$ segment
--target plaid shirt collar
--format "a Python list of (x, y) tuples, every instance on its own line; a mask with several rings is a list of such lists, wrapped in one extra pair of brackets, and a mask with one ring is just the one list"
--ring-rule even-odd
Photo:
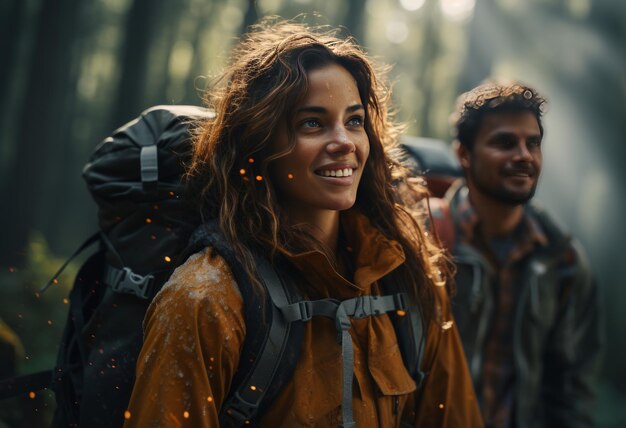
[[(532, 213), (528, 206), (525, 206), (524, 213), (520, 224), (514, 233), (515, 246), (509, 253), (507, 264), (519, 260), (529, 253), (537, 246), (548, 246), (548, 240), (539, 223)], [(467, 187), (460, 189), (460, 193), (456, 207), (457, 224), (463, 241), (472, 244), (477, 243), (480, 239), (477, 233), (480, 220), (470, 201)]]

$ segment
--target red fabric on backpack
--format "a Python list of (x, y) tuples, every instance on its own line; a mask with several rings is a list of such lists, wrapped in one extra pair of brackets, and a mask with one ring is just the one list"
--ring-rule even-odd
[(430, 197), (429, 202), (431, 213), (432, 223), (431, 227), (434, 231), (442, 246), (448, 250), (451, 253), (455, 245), (456, 233), (454, 224), (450, 210), (449, 202), (446, 199)]

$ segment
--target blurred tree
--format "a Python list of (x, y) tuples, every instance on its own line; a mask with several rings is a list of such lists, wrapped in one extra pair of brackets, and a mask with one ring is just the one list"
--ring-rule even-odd
[(119, 85), (115, 93), (115, 99), (111, 112), (110, 129), (115, 129), (135, 117), (147, 106), (146, 99), (148, 95), (146, 81), (152, 66), (149, 61), (151, 49), (158, 33), (163, 30), (163, 25), (169, 26), (170, 22), (169, 17), (163, 15), (166, 0), (133, 0), (129, 11), (127, 15), (119, 62), (121, 69)]
[(361, 44), (363, 44), (365, 39), (364, 26), (365, 12), (365, 8), (362, 0), (349, 0), (344, 14), (343, 21), (350, 34)]
[(248, 5), (246, 11), (242, 27), (240, 33), (245, 33), (250, 26), (257, 22), (259, 18), (259, 14), (257, 8), (257, 0), (247, 0)]
[(5, 264), (22, 266), (24, 260), (24, 248), (35, 219), (45, 206), (40, 203), (40, 199), (45, 193), (44, 183), (50, 185), (58, 165), (56, 161), (63, 158), (62, 147), (68, 139), (67, 121), (71, 116), (71, 104), (75, 96), (75, 60), (73, 48), (75, 41), (75, 31), (81, 2), (77, 0), (60, 0), (56, 2), (43, 1), (38, 13), (34, 48), (27, 76), (27, 84), (23, 98), (25, 102), (17, 120), (17, 141), (15, 145), (15, 160), (10, 166), (9, 179), (2, 183), (3, 209), (0, 213), (0, 222), (4, 227), (3, 238), (0, 242), (0, 253)]
[[(21, 31), (24, 27), (23, 22), (25, 15), (27, 3), (23, 0), (7, 0), (0, 4), (0, 52), (2, 52), (2, 66), (0, 66), (0, 93), (5, 94), (8, 92), (8, 87), (11, 83), (11, 76), (15, 69), (18, 44), (21, 35)], [(0, 103), (0, 117), (5, 117), (5, 108), (10, 108), (10, 106), (4, 103)]]

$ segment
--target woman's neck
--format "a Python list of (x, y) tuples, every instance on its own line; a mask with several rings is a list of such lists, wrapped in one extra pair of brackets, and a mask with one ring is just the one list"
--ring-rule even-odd
[(299, 213), (295, 216), (290, 216), (288, 221), (292, 224), (306, 224), (309, 231), (314, 238), (321, 243), (326, 250), (331, 252), (330, 257), (334, 259), (336, 257), (339, 228), (340, 211), (328, 211), (326, 210), (321, 212)]

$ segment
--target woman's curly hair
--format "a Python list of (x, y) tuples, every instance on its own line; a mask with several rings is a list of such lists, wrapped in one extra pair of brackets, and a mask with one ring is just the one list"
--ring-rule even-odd
[[(396, 146), (401, 129), (393, 120), (390, 111), (390, 89), (383, 79), (388, 69), (376, 66), (351, 38), (339, 38), (336, 31), (273, 19), (263, 21), (246, 34), (232, 53), (230, 62), (217, 86), (209, 89), (206, 94), (206, 104), (216, 112), (215, 118), (201, 125), (197, 133), (192, 161), (188, 173), (193, 197), (197, 199), (204, 219), (217, 218), (226, 238), (241, 260), (253, 283), (257, 285), (252, 251), (262, 251), (274, 258), (279, 248), (297, 251), (315, 248), (325, 250), (308, 231), (298, 226), (288, 226), (269, 173), (270, 163), (290, 151), (295, 144), (292, 118), (297, 106), (305, 97), (308, 85), (307, 73), (327, 65), (337, 64), (343, 67), (354, 77), (365, 111), (365, 130), (369, 139), (370, 151), (358, 190), (355, 208), (366, 216), (387, 237), (398, 241), (405, 251), (406, 261), (397, 271), (406, 290), (427, 312), (432, 306), (433, 286), (446, 282), (446, 264), (440, 250), (423, 231), (415, 218), (399, 205), (393, 180), (403, 180), (404, 173), (400, 165), (389, 157), (388, 150)], [(272, 151), (272, 142), (279, 127), (287, 125), (290, 148), (280, 153)], [(418, 195), (425, 195), (424, 188), (413, 188)]]

